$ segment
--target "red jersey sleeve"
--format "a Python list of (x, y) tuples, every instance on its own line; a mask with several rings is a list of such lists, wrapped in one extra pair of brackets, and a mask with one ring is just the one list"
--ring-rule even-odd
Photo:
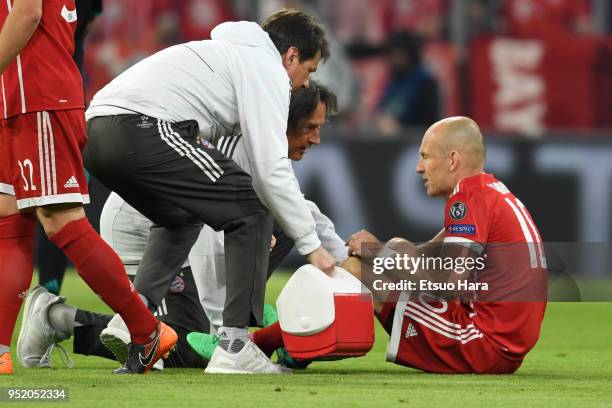
[(463, 242), (486, 243), (489, 232), (489, 226), (487, 220), (486, 213), (482, 203), (478, 202), (471, 194), (461, 191), (459, 191), (448, 200), (445, 207), (444, 238), (444, 242)]

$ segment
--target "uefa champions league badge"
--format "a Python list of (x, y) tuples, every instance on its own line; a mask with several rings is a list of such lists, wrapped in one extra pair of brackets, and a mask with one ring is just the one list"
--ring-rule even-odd
[(452, 219), (457, 221), (461, 220), (466, 217), (467, 211), (467, 207), (463, 202), (459, 201), (457, 201), (452, 204), (449, 210), (449, 215)]
[(150, 118), (149, 116), (145, 115), (141, 115), (140, 118), (140, 122), (136, 124), (137, 127), (143, 129), (148, 129), (153, 127), (157, 125), (149, 120)]

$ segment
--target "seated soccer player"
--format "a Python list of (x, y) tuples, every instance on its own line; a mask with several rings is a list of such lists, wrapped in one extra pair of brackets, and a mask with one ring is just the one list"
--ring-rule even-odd
[[(405, 239), (395, 238), (383, 244), (368, 231), (362, 230), (352, 235), (347, 242), (351, 256), (340, 265), (368, 285), (373, 281), (362, 268), (376, 258), (385, 260), (407, 255), (413, 259), (426, 256), (430, 259), (473, 260), (474, 265), (460, 269), (453, 267), (441, 274), (438, 266), (417, 267), (413, 273), (394, 272), (387, 278), (386, 283), (399, 283), (399, 278), (413, 282), (452, 283), (459, 287), (459, 281), (481, 284), (479, 296), (475, 297), (472, 286), (458, 298), (447, 285), (443, 290), (404, 292), (373, 292), (376, 300), (374, 307), (377, 317), (390, 335), (387, 357), (388, 361), (429, 372), (507, 374), (515, 372), (538, 339), (546, 305), (546, 263), (538, 230), (524, 205), (493, 175), (484, 173), (485, 149), (483, 138), (476, 123), (467, 117), (452, 117), (437, 122), (426, 131), (419, 151), (420, 157), (416, 170), (423, 178), (428, 196), (445, 198), (444, 229), (428, 243), (417, 247)], [(279, 323), (253, 333), (253, 340), (265, 353), (283, 345)], [(366, 251), (377, 244), (378, 250), (374, 257)], [(476, 262), (481, 255), (482, 268), (475, 274)], [(397, 295), (396, 301), (390, 301), (389, 295)]]
[[(420, 157), (416, 170), (422, 177), (429, 196), (445, 198), (444, 230), (429, 243), (418, 248), (402, 238), (388, 241), (378, 256), (385, 258), (407, 253), (415, 258), (424, 252), (430, 259), (480, 259), (482, 266), (450, 271), (449, 281), (459, 287), (461, 282), (479, 283), (465, 292), (478, 291), (478, 296), (455, 297), (450, 300), (435, 297), (425, 290), (412, 298), (403, 292), (396, 303), (380, 303), (376, 306), (378, 318), (391, 336), (387, 354), (388, 361), (430, 372), (507, 374), (515, 372), (538, 339), (546, 305), (546, 265), (539, 232), (525, 206), (493, 175), (484, 173), (485, 149), (482, 135), (475, 121), (465, 117), (452, 117), (437, 122), (426, 131), (419, 151)], [(378, 244), (379, 240), (367, 231), (359, 231), (348, 240), (349, 251), (356, 256), (362, 256), (363, 244)], [(413, 274), (404, 274), (403, 278), (434, 283), (437, 270), (420, 266)], [(344, 266), (364, 281), (362, 263), (351, 257)]]

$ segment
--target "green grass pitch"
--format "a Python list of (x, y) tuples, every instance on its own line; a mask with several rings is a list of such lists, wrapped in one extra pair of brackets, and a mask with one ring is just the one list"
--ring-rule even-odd
[[(387, 334), (377, 325), (375, 346), (367, 356), (357, 359), (314, 363), (306, 370), (287, 376), (220, 376), (204, 375), (201, 370), (174, 369), (142, 376), (118, 376), (110, 373), (117, 363), (99, 358), (73, 355), (75, 367), (71, 369), (63, 368), (59, 358), (54, 356), (54, 369), (22, 369), (17, 361), (14, 376), (0, 377), (0, 387), (69, 387), (69, 406), (113, 407), (246, 406), (250, 407), (311, 406), (357, 407), (418, 406), (516, 406), (525, 407), (576, 406), (597, 407), (612, 406), (612, 303), (551, 303), (548, 307), (540, 341), (517, 373), (511, 376), (439, 375), (427, 374), (384, 362)], [(72, 305), (99, 311), (108, 310), (74, 273), (69, 273), (62, 291)], [(275, 298), (288, 275), (275, 274), (269, 283), (268, 302)], [(72, 346), (69, 340), (63, 344), (70, 351)], [(22, 404), (6, 402), (5, 406), (17, 406)], [(17, 343), (17, 328), (13, 344)], [(27, 403), (31, 407), (40, 403)]]

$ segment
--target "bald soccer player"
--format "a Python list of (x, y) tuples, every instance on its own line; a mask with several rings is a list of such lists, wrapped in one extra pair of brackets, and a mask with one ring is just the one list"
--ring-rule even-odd
[[(467, 117), (450, 117), (437, 122), (426, 131), (419, 152), (420, 158), (415, 171), (422, 176), (428, 196), (443, 198), (446, 202), (443, 230), (427, 244), (416, 246), (403, 238), (395, 238), (387, 242), (376, 256), (386, 258), (400, 256), (464, 259), (482, 260), (484, 268), (474, 267), (460, 270), (456, 267), (446, 275), (438, 270), (418, 268), (414, 274), (398, 271), (395, 279), (440, 281), (442, 275), (448, 283), (468, 279), (473, 282), (486, 280), (488, 290), (479, 292), (477, 296), (441, 297), (438, 292), (401, 292), (395, 302), (380, 297), (374, 306), (377, 317), (390, 335), (386, 361), (430, 372), (505, 374), (514, 373), (538, 340), (546, 305), (546, 263), (539, 233), (532, 218), (523, 204), (494, 176), (484, 172), (485, 152), (483, 137), (477, 124)], [(347, 242), (351, 256), (341, 265), (365, 282), (369, 279), (361, 269), (368, 257), (362, 244), (383, 244), (368, 231), (362, 230), (352, 235)]]

